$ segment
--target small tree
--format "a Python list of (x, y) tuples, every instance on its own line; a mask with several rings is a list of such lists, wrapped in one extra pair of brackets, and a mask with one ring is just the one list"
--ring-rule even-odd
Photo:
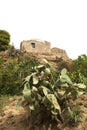
[(72, 65), (72, 73), (70, 73), (70, 76), (74, 82), (79, 83), (85, 83), (87, 86), (87, 56), (84, 54), (80, 56), (77, 56), (79, 57), (75, 60), (73, 60)]
[[(68, 115), (69, 121), (73, 123), (77, 123), (79, 120), (79, 109), (76, 109), (78, 105), (78, 104), (73, 105), (69, 103), (70, 97), (73, 103), (78, 97), (78, 95), (80, 95), (85, 91), (86, 87), (84, 84), (79, 84), (73, 83), (68, 75), (67, 69), (63, 68), (57, 78), (54, 77), (54, 73), (56, 73), (56, 70), (44, 59), (45, 64), (42, 64), (38, 66), (31, 68), (34, 70), (33, 73), (32, 73), (24, 79), (23, 85), (24, 87), (23, 92), (23, 96), (24, 98), (19, 100), (18, 105), (17, 103), (17, 108), (22, 104), (27, 104), (29, 115), (30, 115), (29, 127), (30, 129), (35, 126), (33, 125), (39, 124), (45, 122), (49, 124), (50, 124), (53, 122), (57, 123), (55, 124), (61, 123), (65, 121), (66, 123), (66, 118), (63, 113), (67, 113), (65, 114)], [(32, 127), (30, 124), (33, 124)], [(68, 122), (68, 119), (67, 120)]]
[(0, 30), (0, 51), (6, 51), (4, 50), (8, 49), (10, 41), (10, 35), (7, 31), (3, 30)]

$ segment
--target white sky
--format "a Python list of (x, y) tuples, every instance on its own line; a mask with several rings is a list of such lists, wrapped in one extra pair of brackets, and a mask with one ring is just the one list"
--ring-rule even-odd
[(11, 43), (13, 42), (15, 47), (18, 48), (20, 47), (20, 42), (23, 40), (28, 40), (33, 38), (38, 39), (50, 41), (52, 47), (57, 47), (63, 49), (65, 49), (69, 57), (73, 59), (78, 57), (79, 55), (83, 54), (87, 54), (87, 45), (86, 47), (87, 41), (87, 0), (0, 0), (0, 29), (3, 29), (8, 31), (11, 35)]

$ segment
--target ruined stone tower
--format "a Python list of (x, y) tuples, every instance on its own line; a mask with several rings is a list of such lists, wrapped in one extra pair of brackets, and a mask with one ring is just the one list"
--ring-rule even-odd
[(20, 47), (21, 51), (25, 52), (29, 52), (40, 53), (40, 54), (45, 53), (50, 53), (51, 51), (50, 42), (44, 41), (33, 39), (34, 40), (29, 40), (25, 41), (25, 40), (21, 42), (21, 43)]

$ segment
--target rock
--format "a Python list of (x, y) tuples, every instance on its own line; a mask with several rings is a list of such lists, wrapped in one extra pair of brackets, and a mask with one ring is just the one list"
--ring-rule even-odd
[(12, 112), (9, 112), (7, 117), (10, 118), (14, 117), (13, 116)]

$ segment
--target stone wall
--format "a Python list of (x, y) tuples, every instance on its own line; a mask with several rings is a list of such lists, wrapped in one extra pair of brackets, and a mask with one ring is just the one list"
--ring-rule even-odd
[(20, 46), (20, 50), (29, 54), (30, 56), (30, 53), (34, 54), (40, 58), (42, 57), (50, 60), (56, 60), (57, 58), (61, 58), (65, 60), (69, 59), (69, 57), (67, 55), (66, 51), (62, 49), (54, 47), (55, 48), (51, 48), (51, 43), (47, 41), (43, 41), (34, 39), (32, 40), (22, 41)]
[(50, 53), (51, 51), (50, 42), (38, 40), (33, 40), (35, 39), (32, 40), (22, 41), (20, 47), (21, 51), (28, 52), (41, 53)]

